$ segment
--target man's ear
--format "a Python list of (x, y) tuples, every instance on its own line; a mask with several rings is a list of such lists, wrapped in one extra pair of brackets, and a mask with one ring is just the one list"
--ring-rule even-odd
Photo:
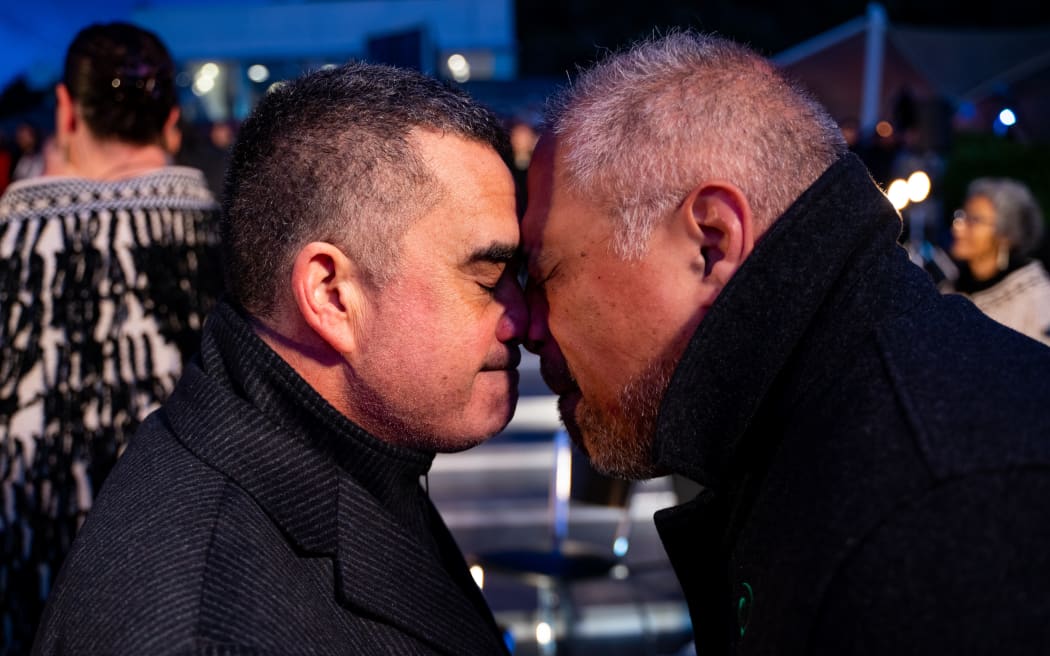
[(177, 155), (181, 149), (182, 139), (182, 132), (179, 123), (180, 115), (180, 111), (179, 107), (173, 107), (170, 112), (163, 126), (162, 133), (162, 146), (167, 153), (173, 157)]
[(55, 88), (56, 100), (55, 120), (56, 124), (56, 140), (60, 148), (64, 149), (68, 147), (69, 136), (77, 129), (77, 118), (74, 104), (68, 91), (63, 83), (58, 83)]
[(726, 284), (753, 249), (755, 240), (752, 211), (746, 197), (740, 189), (731, 183), (719, 181), (707, 181), (695, 187), (686, 198), (680, 209), (692, 242), (697, 250), (696, 266), (705, 286), (712, 292), (711, 301)]
[(367, 302), (364, 293), (365, 280), (356, 266), (338, 247), (326, 242), (311, 242), (301, 249), (294, 261), (291, 276), (293, 298), (304, 322), (325, 342), (338, 353), (345, 354), (355, 350), (361, 338), (362, 324)]

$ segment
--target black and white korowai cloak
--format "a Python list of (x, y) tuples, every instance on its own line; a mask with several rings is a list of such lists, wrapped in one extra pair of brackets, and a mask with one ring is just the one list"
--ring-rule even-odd
[(107, 183), (68, 177), (37, 178), (12, 185), (0, 199), (0, 555), (0, 604), (6, 645), (28, 648), (44, 597), (93, 498), (137, 424), (170, 394), (185, 362), (197, 349), (201, 322), (221, 290), (217, 205), (199, 170), (169, 166), (131, 179)]

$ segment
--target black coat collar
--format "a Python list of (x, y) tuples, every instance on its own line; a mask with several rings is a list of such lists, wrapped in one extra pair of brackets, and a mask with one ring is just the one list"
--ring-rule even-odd
[(207, 322), (199, 359), (188, 367), (164, 411), (179, 439), (195, 454), (243, 487), (303, 552), (334, 557), (337, 593), (352, 607), (391, 624), (448, 654), (503, 653), (502, 641), (486, 603), (471, 579), (457, 547), (429, 500), (424, 500), (420, 512), (433, 534), (433, 546), (422, 542), (418, 531), (410, 531), (390, 508), (419, 489), (419, 476), (428, 471), (434, 455), (392, 446), (371, 436), (335, 410), (254, 334), (247, 321), (229, 306), (220, 303)]
[(754, 250), (721, 293), (690, 340), (663, 400), (654, 440), (655, 463), (717, 491), (722, 487), (730, 459), (767, 397), (768, 392), (836, 286), (849, 286), (853, 276), (862, 275), (866, 264), (856, 258), (876, 241), (895, 243), (901, 231), (900, 218), (857, 157), (849, 153), (830, 167), (788, 210), (757, 243)]

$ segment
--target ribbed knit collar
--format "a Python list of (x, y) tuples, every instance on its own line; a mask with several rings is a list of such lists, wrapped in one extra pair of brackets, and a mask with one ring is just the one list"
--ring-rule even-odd
[[(190, 366), (179, 386), (195, 388), (172, 395), (175, 403), (190, 395), (195, 403), (207, 403), (207, 395), (235, 397), (242, 420), (251, 423), (250, 437), (237, 434), (213, 435), (214, 443), (191, 445), (193, 449), (211, 453), (234, 470), (241, 483), (262, 495), (279, 494), (285, 496), (273, 502), (293, 525), (305, 523), (304, 534), (312, 534), (335, 515), (327, 506), (335, 498), (334, 490), (327, 489), (339, 469), (348, 475), (413, 535), (425, 530), (425, 513), (421, 508), (419, 478), (428, 472), (435, 455), (380, 441), (337, 411), (255, 334), (246, 317), (231, 305), (221, 301), (208, 318), (202, 339), (198, 368)], [(268, 463), (281, 461), (281, 455), (311, 463), (306, 470), (294, 472), (267, 470)], [(278, 450), (277, 458), (260, 458), (254, 454), (260, 449)], [(332, 545), (314, 545), (326, 551)], [(245, 453), (230, 453), (241, 448)]]
[[(661, 406), (654, 442), (654, 461), (717, 491), (721, 486), (735, 449), (767, 399), (769, 391), (797, 349), (817, 314), (830, 303), (848, 302), (848, 290), (862, 279), (873, 258), (895, 246), (901, 229), (900, 219), (856, 155), (847, 154), (830, 167), (785, 213), (758, 242), (753, 251), (720, 294), (694, 334), (675, 371)], [(860, 330), (864, 327), (842, 326), (842, 331)]]

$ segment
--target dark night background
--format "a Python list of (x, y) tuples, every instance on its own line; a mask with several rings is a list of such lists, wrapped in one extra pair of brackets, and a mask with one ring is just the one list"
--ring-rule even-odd
[[(747, 43), (767, 55), (772, 55), (831, 28), (864, 14), (868, 3), (863, 1), (820, 0), (806, 3), (788, 3), (769, 0), (707, 0), (688, 2), (673, 0), (608, 1), (604, 0), (517, 0), (519, 52), (519, 69), (521, 77), (561, 75), (593, 60), (605, 49), (616, 49), (634, 40), (671, 27), (688, 27), (707, 32), (715, 32)], [(1050, 23), (1050, 4), (1019, 0), (964, 5), (958, 1), (930, 0), (919, 2), (889, 0), (882, 3), (891, 24), (954, 27), (1021, 27)]]

